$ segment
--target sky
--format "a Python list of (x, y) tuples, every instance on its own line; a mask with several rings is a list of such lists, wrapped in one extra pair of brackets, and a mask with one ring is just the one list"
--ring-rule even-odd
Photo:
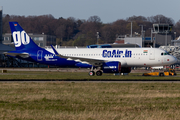
[(119, 19), (126, 19), (135, 15), (136, 16), (140, 16), (149, 17), (159, 15), (163, 15), (167, 17), (172, 18), (177, 23), (180, 19), (179, 10), (180, 12), (180, 0), (0, 0), (0, 4), (3, 8), (3, 14), (15, 15), (26, 16), (35, 16), (51, 14), (52, 15), (56, 18), (60, 18), (61, 17), (66, 18), (73, 17), (77, 19), (83, 19), (87, 20), (90, 16), (95, 16), (95, 15), (100, 17), (102, 22), (105, 23), (110, 23), (114, 22)]

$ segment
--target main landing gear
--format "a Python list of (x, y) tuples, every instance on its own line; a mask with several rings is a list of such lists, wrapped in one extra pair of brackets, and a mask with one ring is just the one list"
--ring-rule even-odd
[(98, 76), (101, 76), (102, 74), (102, 70), (101, 72), (100, 70), (96, 72), (97, 77)]
[[(89, 73), (90, 76), (94, 76), (95, 74), (94, 70), (93, 72), (93, 67), (92, 67), (90, 72)], [(96, 71), (96, 75), (99, 76), (103, 75), (102, 74), (102, 72), (103, 71), (100, 70)]]
[[(102, 74), (102, 71), (98, 70), (100, 71), (96, 71), (96, 75), (99, 76), (103, 75)], [(90, 76), (94, 76), (95, 74), (95, 72), (94, 71), (90, 71), (89, 74)]]

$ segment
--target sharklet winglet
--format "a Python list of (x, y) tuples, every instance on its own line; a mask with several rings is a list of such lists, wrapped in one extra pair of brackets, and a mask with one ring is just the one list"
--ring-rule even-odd
[(52, 44), (51, 46), (55, 54), (56, 55), (60, 55), (57, 51), (53, 46)]

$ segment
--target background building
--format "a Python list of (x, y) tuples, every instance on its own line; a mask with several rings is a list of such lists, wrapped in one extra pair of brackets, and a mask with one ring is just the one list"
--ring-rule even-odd
[(153, 24), (153, 30), (151, 32), (151, 37), (147, 37), (147, 35), (145, 38), (145, 31), (142, 29), (141, 35), (135, 32), (133, 35), (119, 35), (116, 39), (115, 43), (131, 44), (135, 44), (139, 45), (143, 47), (148, 47), (152, 46), (153, 47), (157, 47), (171, 45), (171, 41), (173, 38), (172, 30), (173, 26), (174, 25), (168, 24), (164, 24), (160, 23), (162, 24)]
[(153, 32), (155, 39), (154, 44), (156, 47), (163, 46), (171, 45), (171, 40), (173, 39), (172, 35), (173, 37), (172, 33), (171, 35), (173, 26), (172, 24), (164, 24), (160, 23), (162, 24), (153, 24)]
[(142, 37), (137, 36), (133, 36), (131, 37), (127, 35), (122, 36), (124, 35), (119, 35), (116, 39), (115, 43), (124, 44), (136, 44), (142, 47), (143, 43), (142, 45)]
[(2, 7), (0, 7), (0, 45), (2, 42)]

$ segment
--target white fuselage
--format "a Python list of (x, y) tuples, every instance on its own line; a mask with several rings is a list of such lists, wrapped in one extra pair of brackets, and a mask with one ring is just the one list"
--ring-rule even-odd
[[(129, 67), (136, 66), (147, 66), (151, 67), (156, 66), (161, 66), (173, 64), (178, 60), (173, 56), (167, 54), (166, 51), (160, 49), (154, 48), (61, 48), (56, 50), (62, 55), (65, 56), (80, 58), (83, 58), (95, 60), (101, 60), (106, 62), (111, 61), (117, 61), (121, 62), (121, 66)], [(53, 53), (54, 53), (52, 49), (45, 49), (47, 50)]]

